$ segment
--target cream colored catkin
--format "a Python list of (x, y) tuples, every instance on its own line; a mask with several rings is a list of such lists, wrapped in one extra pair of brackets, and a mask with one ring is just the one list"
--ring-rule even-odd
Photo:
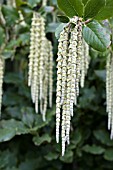
[(43, 121), (47, 120), (46, 119), (47, 103), (48, 103), (47, 99), (49, 94), (49, 105), (52, 106), (52, 90), (53, 82), (52, 78), (53, 74), (53, 60), (52, 43), (48, 40), (47, 40), (45, 32), (45, 19), (38, 13), (34, 12), (33, 15), (31, 27), (30, 40), (30, 47), (29, 62), (28, 81), (28, 86), (32, 87), (31, 88), (31, 94), (32, 100), (35, 105), (35, 110), (37, 114), (39, 111), (39, 102), (40, 104), (40, 112), (42, 115)]
[(113, 139), (113, 79), (112, 74), (113, 76), (113, 57), (111, 51), (108, 55), (106, 63), (106, 103), (107, 107), (106, 105), (106, 110), (108, 113), (108, 127), (109, 131), (111, 128), (111, 139)]
[(59, 142), (60, 128), (61, 125), (62, 150), (62, 156), (64, 155), (65, 151), (66, 141), (68, 145), (70, 142), (70, 138), (71, 120), (71, 116), (73, 116), (73, 106), (74, 102), (76, 106), (77, 102), (77, 98), (79, 94), (79, 87), (81, 76), (81, 66), (82, 46), (82, 22), (81, 18), (77, 17), (73, 17), (60, 34), (58, 49), (57, 68), (57, 83), (56, 102), (56, 139), (57, 143)]
[(89, 50), (89, 46), (85, 41), (83, 38), (83, 42), (82, 45), (83, 43), (82, 48), (81, 65), (81, 79), (80, 84), (82, 88), (84, 87), (85, 79), (85, 75), (86, 77), (89, 66), (90, 61)]
[[(76, 65), (76, 95), (79, 96), (79, 85), (81, 73), (81, 63), (82, 49), (82, 25), (81, 18), (79, 18), (77, 22), (78, 28), (77, 27), (78, 33), (77, 38), (78, 36), (77, 41), (77, 59), (76, 62), (77, 60)], [(75, 103), (76, 105), (76, 100)]]
[(48, 53), (49, 57), (49, 106), (51, 109), (52, 105), (52, 99), (53, 85), (53, 49), (52, 44), (49, 40), (48, 42), (49, 46), (49, 53), (48, 51), (49, 55)]
[(3, 81), (4, 73), (4, 69), (5, 61), (1, 55), (0, 57), (0, 116), (1, 114), (2, 101), (3, 89)]

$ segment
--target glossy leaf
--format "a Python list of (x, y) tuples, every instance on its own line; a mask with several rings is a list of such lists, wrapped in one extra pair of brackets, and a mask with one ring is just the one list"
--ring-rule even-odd
[(60, 37), (61, 30), (62, 32), (63, 30), (66, 25), (66, 23), (63, 23), (61, 24), (56, 28), (55, 35), (57, 39)]
[(111, 139), (110, 141), (109, 133), (105, 132), (107, 131), (101, 130), (96, 130), (95, 132), (94, 130), (94, 135), (98, 141), (99, 140), (102, 144), (109, 146), (113, 146), (113, 142)]
[(58, 158), (59, 154), (58, 153), (50, 152), (48, 154), (43, 157), (48, 161), (56, 160)]
[(91, 18), (95, 17), (102, 8), (104, 5), (105, 7), (105, 0), (98, 0), (100, 1), (96, 0), (89, 0), (86, 5), (85, 7), (84, 16), (85, 19), (90, 18)]
[(96, 16), (95, 19), (99, 20), (103, 20), (107, 19), (111, 17), (113, 17), (113, 0), (106, 0), (106, 4), (99, 12)]
[(69, 0), (64, 0), (60, 1), (62, 0), (57, 0), (59, 8), (69, 17), (72, 18), (72, 17), (77, 15), (77, 13), (73, 7)]
[(0, 129), (0, 142), (5, 142), (11, 140), (15, 135), (15, 130), (9, 129)]
[(97, 21), (93, 21), (83, 28), (83, 36), (85, 40), (90, 46), (96, 50), (103, 52), (104, 51), (108, 48), (111, 42), (110, 39), (110, 35), (107, 31), (106, 28), (102, 27)]
[(19, 18), (19, 16), (18, 11), (14, 8), (10, 6), (3, 5), (2, 8), (2, 12), (8, 26), (13, 25), (15, 22), (16, 24), (16, 22)]
[(69, 22), (69, 18), (65, 16), (57, 16), (58, 20), (63, 23), (68, 23)]
[(104, 155), (104, 159), (108, 161), (113, 161), (113, 149), (111, 148), (106, 150)]
[(83, 6), (82, 0), (69, 0), (70, 3), (73, 7), (77, 13), (78, 16), (81, 17), (83, 16), (84, 8), (84, 4)]
[(81, 149), (84, 151), (88, 153), (96, 155), (100, 155), (100, 154), (104, 153), (105, 149), (99, 146), (94, 145), (90, 146), (91, 145), (86, 145)]
[(33, 0), (28, 0), (28, 3), (31, 7), (35, 7), (39, 2), (40, 4), (41, 0), (35, 0), (31, 1)]
[(89, 0), (82, 0), (82, 2), (85, 6), (86, 4)]
[(5, 42), (5, 33), (3, 28), (1, 26), (0, 29), (0, 46), (4, 44)]
[(51, 137), (47, 134), (42, 135), (41, 137), (38, 135), (33, 137), (33, 140), (34, 144), (38, 146), (45, 142), (46, 142), (50, 143), (51, 141)]

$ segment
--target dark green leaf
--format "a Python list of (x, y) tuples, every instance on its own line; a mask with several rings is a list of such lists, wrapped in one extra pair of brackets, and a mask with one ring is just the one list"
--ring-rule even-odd
[(79, 129), (77, 129), (73, 135), (74, 136), (72, 142), (75, 146), (76, 148), (77, 144), (79, 144), (82, 139), (82, 137), (81, 133)]
[(77, 13), (79, 17), (82, 17), (83, 15), (84, 10), (84, 6), (82, 2), (82, 0), (69, 0), (70, 3), (73, 7)]
[(14, 8), (10, 6), (3, 5), (2, 8), (2, 12), (8, 26), (15, 24), (18, 19), (19, 19), (19, 15), (17, 10)]
[(0, 46), (4, 44), (5, 42), (5, 33), (3, 28), (1, 26), (0, 29)]
[(0, 142), (3, 142), (11, 140), (15, 135), (15, 130), (13, 129), (8, 129), (4, 128), (6, 129), (0, 129)]
[(22, 82), (23, 80), (21, 76), (15, 73), (7, 73), (9, 74), (5, 75), (4, 80), (5, 83), (17, 84), (18, 85), (22, 84)]
[(32, 7), (34, 7), (39, 3), (42, 1), (40, 0), (28, 0), (28, 4)]
[(24, 107), (21, 109), (22, 115), (22, 120), (25, 125), (30, 128), (34, 127), (33, 126), (34, 121), (35, 117), (35, 115), (33, 113), (33, 109), (30, 107)]
[(55, 35), (57, 39), (60, 37), (61, 30), (62, 32), (63, 30), (66, 25), (67, 24), (63, 23), (61, 24), (56, 28)]
[(44, 156), (45, 159), (49, 161), (56, 160), (58, 158), (59, 154), (58, 153), (50, 152), (48, 154)]
[(113, 148), (108, 149), (106, 150), (104, 155), (104, 159), (108, 161), (113, 161)]
[(26, 5), (27, 3), (21, 0), (16, 0), (16, 4), (18, 8), (19, 7), (22, 5)]
[(58, 20), (63, 23), (68, 23), (69, 22), (69, 18), (65, 16), (57, 16)]
[(50, 143), (51, 141), (51, 137), (47, 134), (42, 135), (41, 137), (38, 135), (33, 137), (33, 140), (34, 144), (39, 146), (40, 145), (44, 142), (46, 142)]
[(110, 139), (109, 133), (103, 130), (96, 130), (95, 132), (94, 130), (94, 135), (97, 140), (98, 140), (103, 144), (104, 144), (108, 146), (113, 146), (113, 141), (111, 140)]
[(60, 156), (60, 160), (66, 163), (72, 163), (73, 159), (73, 152), (71, 150), (67, 150), (64, 156)]
[(0, 122), (1, 128), (2, 126), (1, 131), (3, 130), (5, 133), (5, 130), (12, 130), (10, 131), (15, 132), (15, 136), (16, 135), (26, 134), (29, 133), (29, 129), (25, 127), (23, 123), (21, 121), (13, 120), (15, 119), (12, 119), (8, 120), (3, 120)]
[(95, 19), (100, 20), (104, 20), (113, 16), (113, 0), (106, 0), (106, 4), (99, 12), (96, 16)]
[(15, 53), (15, 50), (13, 50), (5, 49), (2, 54), (4, 59), (6, 59), (13, 58)]
[(84, 16), (85, 19), (90, 18), (92, 18), (96, 16), (101, 9), (105, 4), (105, 0), (89, 0), (85, 7)]
[(70, 0), (64, 0), (60, 1), (62, 0), (57, 0), (59, 8), (69, 17), (72, 18), (72, 17), (77, 15), (77, 13), (70, 2), (68, 1)]
[(85, 6), (86, 4), (89, 0), (82, 0), (82, 2)]
[(83, 36), (85, 40), (90, 46), (96, 50), (103, 52), (104, 51), (109, 47), (111, 42), (110, 39), (110, 35), (111, 34), (107, 33), (106, 28), (102, 27), (97, 21), (93, 21), (83, 28)]
[(105, 82), (106, 80), (106, 71), (104, 70), (95, 70), (95, 72), (96, 76), (97, 76), (102, 80)]
[(52, 22), (54, 23), (49, 23), (46, 29), (46, 33), (50, 32), (53, 33), (54, 33), (57, 28), (59, 25), (59, 23), (56, 23)]
[(100, 154), (104, 153), (105, 149), (99, 146), (94, 145), (90, 146), (91, 145), (86, 145), (81, 149), (84, 151), (88, 153), (96, 155), (100, 155)]

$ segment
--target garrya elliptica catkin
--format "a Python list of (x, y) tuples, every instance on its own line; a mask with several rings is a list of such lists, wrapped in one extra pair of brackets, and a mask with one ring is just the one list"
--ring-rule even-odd
[(88, 51), (89, 51), (88, 44), (87, 46), (84, 40), (83, 42), (82, 31), (82, 19), (78, 17), (73, 17), (70, 21), (64, 28), (62, 32), (60, 33), (60, 37), (58, 41), (59, 43), (58, 48), (57, 69), (57, 82), (56, 103), (56, 139), (57, 143), (59, 143), (60, 125), (61, 127), (62, 148), (62, 155), (64, 155), (65, 151), (65, 145), (70, 143), (70, 137), (69, 139), (70, 130), (70, 126), (71, 116), (73, 116), (73, 104), (77, 105), (77, 98), (79, 95), (79, 85), (81, 81), (81, 85), (83, 88), (84, 83), (84, 79), (87, 72), (87, 69), (89, 64)]
[(31, 86), (31, 94), (33, 103), (35, 103), (35, 110), (37, 114), (39, 110), (38, 106), (40, 102), (40, 111), (42, 115), (44, 122), (45, 120), (45, 119), (47, 107), (48, 93), (49, 95), (49, 106), (52, 107), (52, 94), (53, 78), (52, 80), (53, 72), (53, 60), (52, 43), (48, 40), (47, 40), (45, 32), (45, 21), (43, 17), (39, 14), (35, 12), (33, 14), (31, 29), (30, 44), (29, 64), (28, 81), (28, 86)]
[(107, 58), (106, 67), (106, 101), (107, 109), (106, 109), (108, 113), (108, 127), (109, 131), (111, 128), (111, 139), (113, 139), (113, 54), (111, 53), (110, 52)]
[(89, 46), (83, 39), (83, 46), (82, 51), (83, 53), (81, 61), (81, 82), (80, 82), (82, 89), (84, 87), (85, 79), (85, 75), (86, 77), (89, 66), (90, 61), (89, 50)]
[(2, 100), (3, 91), (2, 87), (3, 89), (3, 81), (4, 73), (4, 69), (5, 63), (4, 65), (5, 61), (1, 55), (0, 57), (0, 116), (1, 114)]

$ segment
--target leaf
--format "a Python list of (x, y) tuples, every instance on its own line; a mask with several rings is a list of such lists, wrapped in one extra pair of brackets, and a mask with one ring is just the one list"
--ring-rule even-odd
[(43, 157), (48, 161), (52, 161), (57, 159), (59, 155), (58, 153), (50, 152), (48, 154)]
[(44, 10), (46, 13), (50, 13), (54, 11), (54, 7), (52, 6), (46, 6), (45, 5)]
[(92, 18), (97, 15), (100, 10), (105, 4), (105, 0), (89, 0), (85, 7), (84, 12), (84, 17), (85, 19), (90, 18)]
[(106, 80), (106, 71), (104, 70), (96, 70), (94, 71), (96, 75), (97, 76), (102, 80), (105, 82)]
[(25, 127), (23, 123), (21, 121), (13, 120), (15, 119), (12, 119), (8, 120), (3, 120), (0, 122), (1, 130), (3, 130), (5, 133), (5, 129), (7, 131), (8, 130), (12, 130), (10, 131), (15, 132), (15, 136), (16, 135), (26, 134), (29, 133), (29, 129)]
[(82, 0), (82, 2), (85, 6), (86, 4), (89, 0)]
[(79, 144), (82, 139), (82, 137), (81, 133), (79, 129), (77, 129), (73, 135), (74, 136), (72, 142), (75, 146), (75, 147)]
[(46, 28), (46, 33), (50, 32), (53, 33), (54, 33), (57, 28), (59, 25), (59, 23), (56, 23), (52, 22), (54, 23), (49, 23)]
[(28, 33), (22, 33), (24, 34), (20, 34), (18, 40), (23, 46), (26, 45), (30, 44), (29, 43), (30, 38), (30, 34)]
[(72, 18), (72, 17), (77, 15), (77, 13), (70, 2), (68, 1), (70, 0), (64, 0), (60, 1), (62, 0), (57, 0), (58, 5), (61, 10), (69, 17)]
[(82, 0), (69, 0), (70, 4), (72, 5), (74, 9), (77, 13), (78, 16), (81, 17), (83, 16), (84, 8), (84, 4), (83, 6)]
[(64, 156), (60, 156), (60, 160), (66, 163), (72, 163), (73, 161), (73, 156), (74, 156), (72, 151), (70, 150), (66, 150), (65, 155)]
[(18, 85), (22, 84), (23, 81), (22, 76), (16, 73), (7, 73), (7, 75), (5, 75), (4, 80), (4, 82), (9, 84), (9, 83), (13, 84)]
[(103, 130), (97, 130), (93, 132), (94, 135), (96, 139), (100, 141), (101, 143), (106, 145), (109, 146), (113, 146), (113, 141), (111, 140), (110, 139), (108, 132)]
[(57, 16), (58, 20), (63, 23), (68, 23), (69, 22), (69, 18), (65, 16)]
[(109, 18), (113, 16), (113, 0), (106, 0), (106, 4), (99, 12), (95, 17), (96, 20), (104, 20)]
[(15, 50), (4, 49), (4, 52), (3, 50), (2, 55), (4, 59), (8, 59), (14, 57), (15, 51)]
[(39, 3), (42, 1), (40, 0), (28, 0), (28, 4), (32, 7), (34, 7)]
[(113, 148), (108, 149), (106, 150), (104, 155), (104, 159), (108, 161), (113, 161)]
[(16, 6), (19, 7), (23, 5), (26, 5), (27, 3), (21, 0), (16, 0)]
[(19, 15), (17, 10), (11, 6), (9, 6), (3, 5), (2, 8), (2, 12), (8, 26), (15, 24), (18, 19), (19, 19)]
[(87, 24), (88, 25), (84, 27), (83, 30), (83, 36), (85, 40), (90, 46), (96, 50), (103, 52), (104, 51), (109, 47), (111, 42), (110, 39), (110, 34), (108, 33), (107, 32), (106, 28), (102, 27), (97, 21), (92, 21), (91, 23)]
[(88, 153), (96, 155), (100, 155), (100, 154), (104, 153), (105, 149), (99, 146), (94, 145), (90, 146), (91, 145), (86, 145), (81, 149), (84, 151)]
[(5, 142), (11, 140), (15, 135), (15, 130), (9, 129), (0, 129), (0, 142)]
[(33, 140), (34, 144), (38, 146), (45, 142), (51, 143), (49, 142), (51, 142), (51, 138), (48, 134), (44, 134), (44, 135), (40, 137), (39, 135), (33, 137)]
[(3, 28), (1, 26), (0, 29), (0, 46), (4, 44), (5, 42), (5, 33)]
[(21, 109), (22, 115), (22, 120), (25, 125), (30, 128), (34, 127), (33, 126), (34, 121), (35, 117), (35, 115), (33, 113), (33, 109), (30, 107), (24, 107)]
[(66, 23), (63, 23), (61, 24), (56, 28), (55, 33), (56, 38), (58, 39), (60, 36), (61, 31), (63, 31), (63, 30), (66, 25)]

